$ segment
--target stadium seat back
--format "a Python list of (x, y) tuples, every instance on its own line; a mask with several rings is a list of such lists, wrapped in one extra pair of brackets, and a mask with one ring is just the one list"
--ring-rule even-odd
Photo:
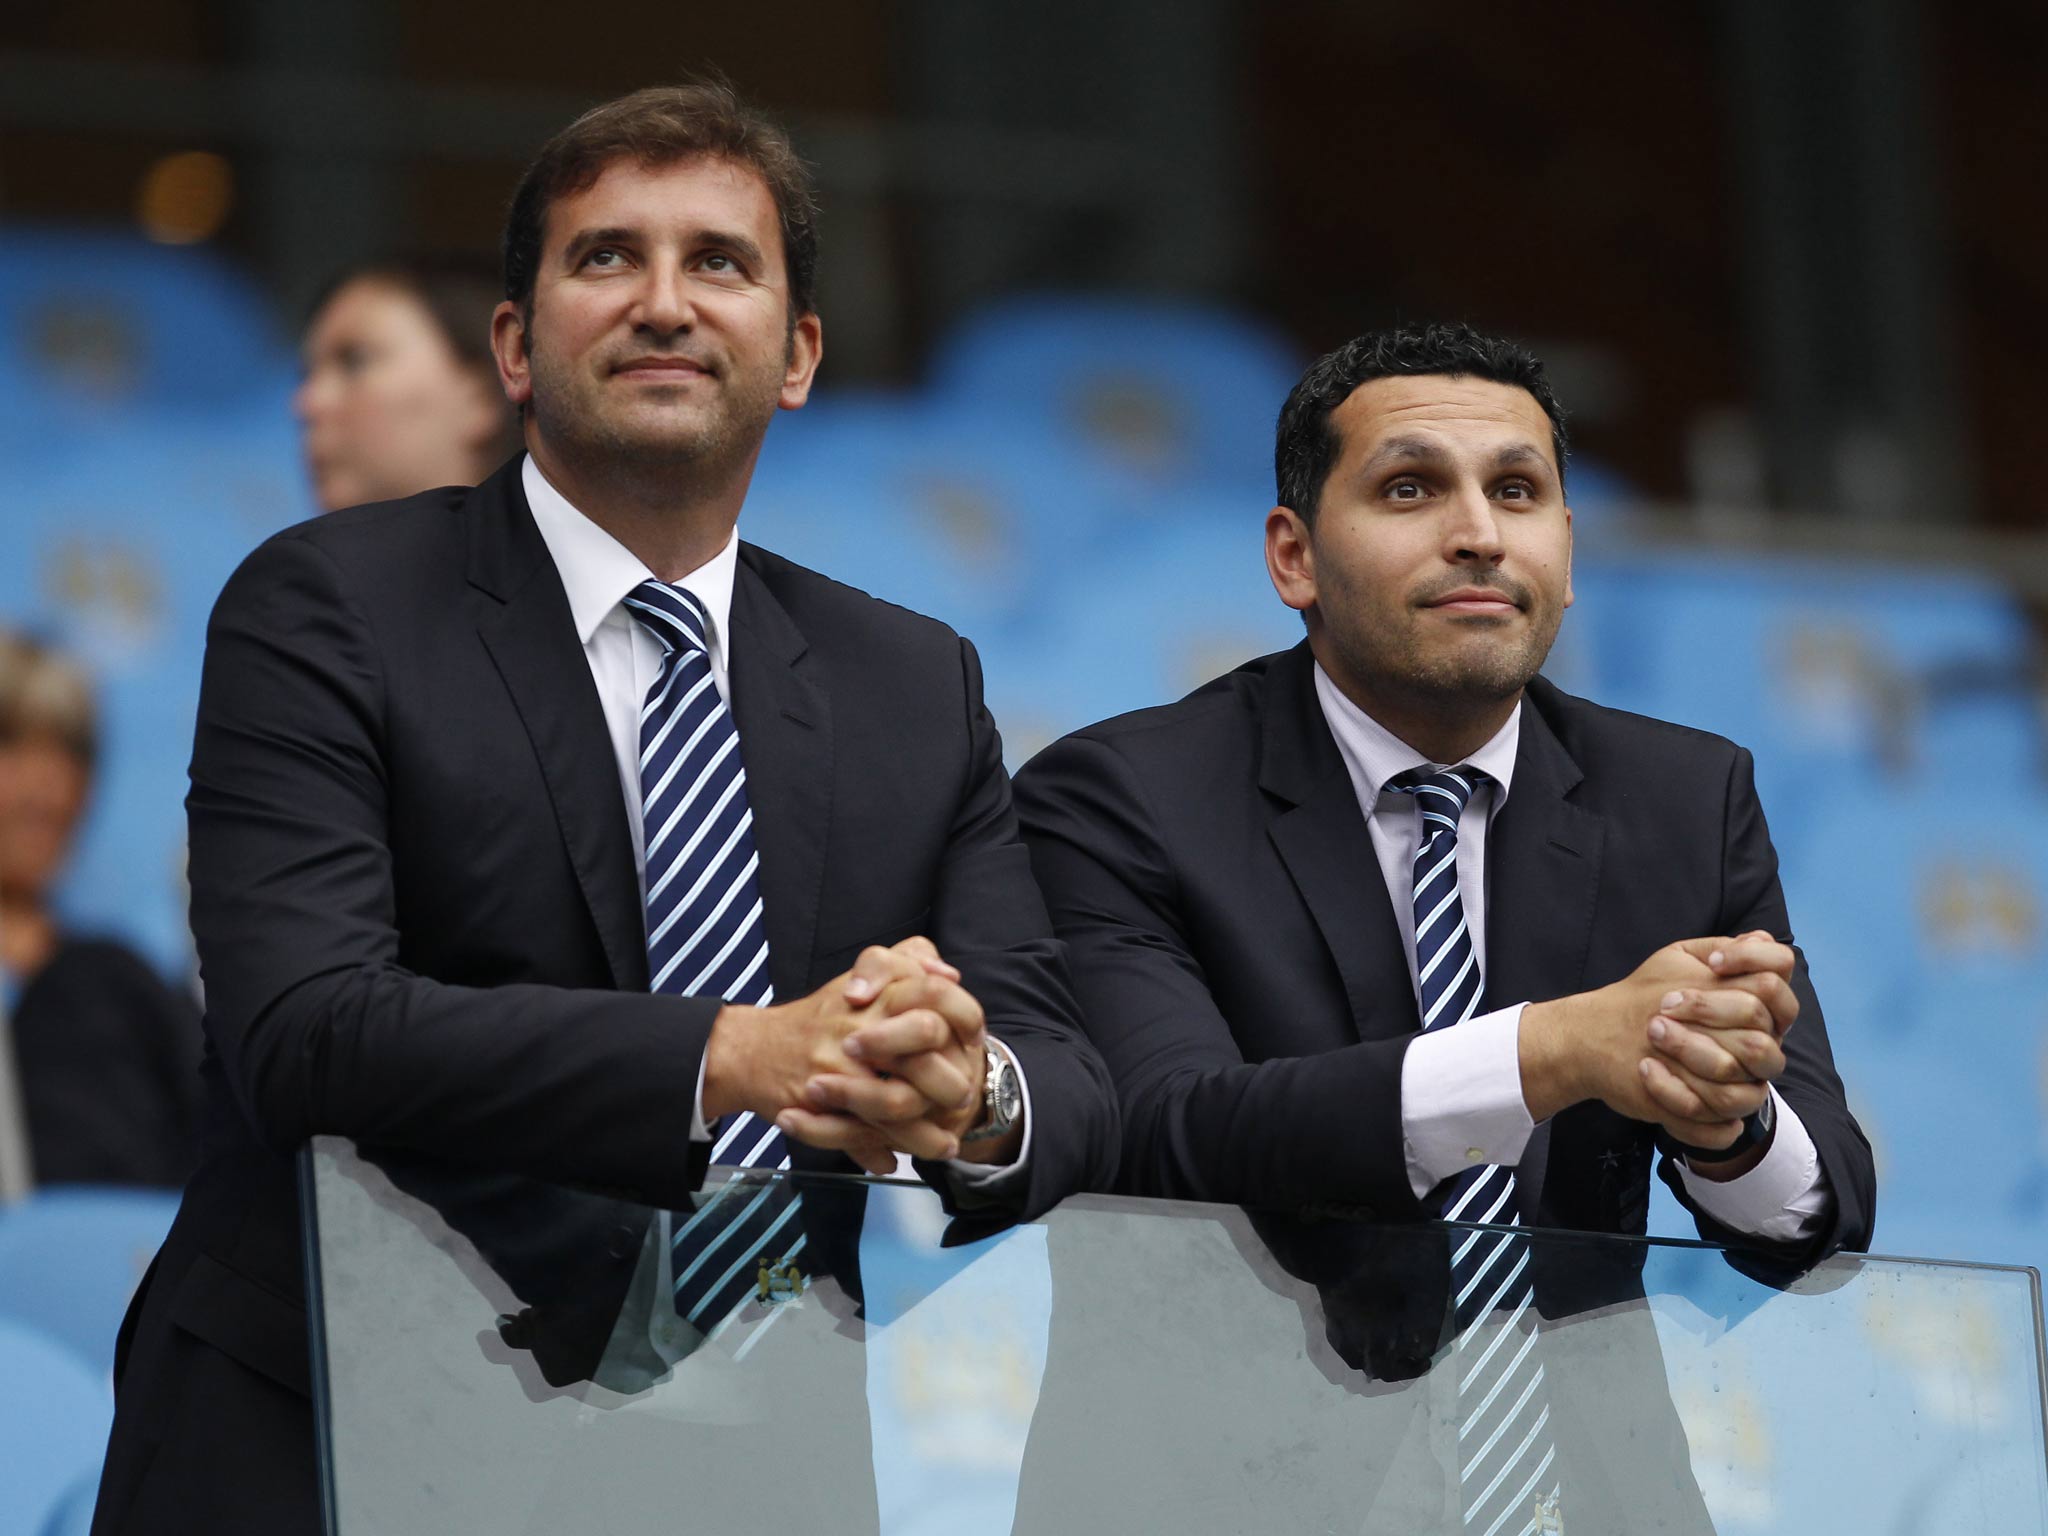
[(1959, 668), (2010, 667), (2032, 647), (2025, 617), (2008, 592), (1981, 578), (1868, 564), (1687, 555), (1584, 560), (1575, 578), (1581, 601), (1567, 619), (1583, 661), (1586, 691), (1603, 703), (1696, 726), (1729, 737), (1756, 752), (1759, 784), (1774, 826), (1805, 812), (1819, 789), (1844, 775), (1875, 776), (1924, 762), (1928, 683)]
[(59, 1186), (42, 1189), (0, 1214), (0, 1318), (35, 1330), (64, 1346), (102, 1376), (111, 1375), (117, 1330), (136, 1286), (167, 1234), (178, 1206), (178, 1195), (160, 1191), (108, 1187)]
[(0, 1316), (0, 1425), (0, 1529), (39, 1536), (74, 1513), (82, 1491), (96, 1481), (111, 1424), (112, 1396), (109, 1381), (60, 1343), (11, 1318)]
[(1876, 788), (1849, 783), (1830, 793), (1785, 874), (1788, 898), (1848, 1090), (1880, 1157), (1880, 1248), (1885, 1251), (2038, 1265), (2048, 1258), (2048, 976), (2048, 799), (2037, 794), (1975, 796), (1954, 778)]
[(289, 350), (278, 334), (262, 291), (218, 255), (205, 249), (159, 246), (133, 236), (90, 229), (15, 227), (0, 235), (0, 402), (54, 421), (151, 405), (187, 411), (272, 393), (289, 374)]
[(975, 403), (1049, 426), (1071, 437), (1093, 457), (1155, 481), (1204, 481), (1271, 495), (1274, 423), (1302, 365), (1294, 350), (1265, 328), (1236, 314), (1190, 305), (1107, 296), (1045, 294), (1014, 297), (974, 314), (941, 343), (930, 370), (930, 392), (950, 404)]

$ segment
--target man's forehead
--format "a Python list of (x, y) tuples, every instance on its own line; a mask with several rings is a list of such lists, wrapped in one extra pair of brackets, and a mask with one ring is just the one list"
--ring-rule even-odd
[(573, 238), (579, 229), (595, 223), (623, 227), (648, 222), (666, 223), (679, 218), (724, 224), (743, 214), (770, 231), (780, 230), (772, 194), (763, 176), (752, 166), (723, 156), (704, 154), (651, 163), (626, 155), (608, 161), (588, 184), (560, 193), (547, 210), (548, 238), (557, 241)]
[(1434, 374), (1385, 376), (1362, 383), (1332, 414), (1347, 454), (1370, 455), (1391, 439), (1440, 440), (1446, 449), (1462, 442), (1495, 448), (1511, 440), (1527, 440), (1549, 457), (1552, 450), (1552, 426), (1540, 403), (1524, 388), (1468, 375)]

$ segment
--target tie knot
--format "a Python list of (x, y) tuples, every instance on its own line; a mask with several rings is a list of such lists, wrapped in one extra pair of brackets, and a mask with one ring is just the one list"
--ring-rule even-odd
[(1407, 771), (1388, 781), (1386, 788), (1389, 792), (1413, 795), (1424, 817), (1426, 834), (1433, 836), (1447, 830), (1455, 834), (1459, 817), (1475, 792), (1489, 778), (1483, 771), (1466, 765), (1439, 771), (1422, 768)]
[(629, 611), (662, 645), (665, 652), (672, 653), (680, 649), (692, 649), (708, 652), (709, 616), (701, 600), (684, 588), (652, 579), (642, 582), (622, 600)]

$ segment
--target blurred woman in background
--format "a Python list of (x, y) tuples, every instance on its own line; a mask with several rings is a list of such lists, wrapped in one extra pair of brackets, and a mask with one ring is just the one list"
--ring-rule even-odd
[(490, 317), (503, 292), (494, 270), (483, 262), (394, 260), (354, 269), (335, 282), (316, 305), (302, 344), (304, 376), (292, 406), (303, 427), (306, 460), (322, 510), (394, 498), (443, 485), (473, 485), (487, 476), (519, 447), (518, 423), (502, 393), (489, 344)]
[(68, 932), (51, 901), (87, 802), (97, 754), (97, 726), (90, 684), (78, 666), (36, 643), (0, 630), (0, 999), (11, 1027), (16, 1082), (25, 1115), (33, 1182), (182, 1185), (195, 1162), (200, 1038), (198, 1012), (192, 1000), (167, 986), (143, 959), (118, 942)]

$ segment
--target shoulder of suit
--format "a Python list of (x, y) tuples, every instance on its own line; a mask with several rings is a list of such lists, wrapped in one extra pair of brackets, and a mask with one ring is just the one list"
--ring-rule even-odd
[(458, 552), (462, 547), (461, 511), (474, 492), (472, 487), (448, 486), (397, 499), (359, 505), (321, 514), (272, 534), (260, 548), (288, 543), (304, 543), (345, 564), (362, 559), (386, 560), (410, 554), (447, 541)]
[(308, 589), (298, 583), (310, 574), (314, 587), (324, 592), (330, 585), (367, 613), (457, 611), (451, 604), (463, 586), (468, 560), (468, 537), (463, 511), (475, 490), (460, 486), (440, 488), (401, 499), (360, 505), (323, 514), (273, 533), (246, 556), (223, 590), (216, 608), (277, 603), (283, 590), (301, 599)]
[(807, 629), (822, 626), (847, 634), (898, 644), (921, 644), (956, 648), (961, 636), (943, 621), (876, 596), (743, 540), (740, 546), (740, 558), (791, 616)]
[(1528, 685), (1528, 701), (1566, 748), (1582, 765), (1599, 759), (1603, 751), (1624, 748), (1699, 760), (1722, 762), (1742, 747), (1722, 735), (1679, 723), (1609, 707), (1566, 692), (1539, 676)]

